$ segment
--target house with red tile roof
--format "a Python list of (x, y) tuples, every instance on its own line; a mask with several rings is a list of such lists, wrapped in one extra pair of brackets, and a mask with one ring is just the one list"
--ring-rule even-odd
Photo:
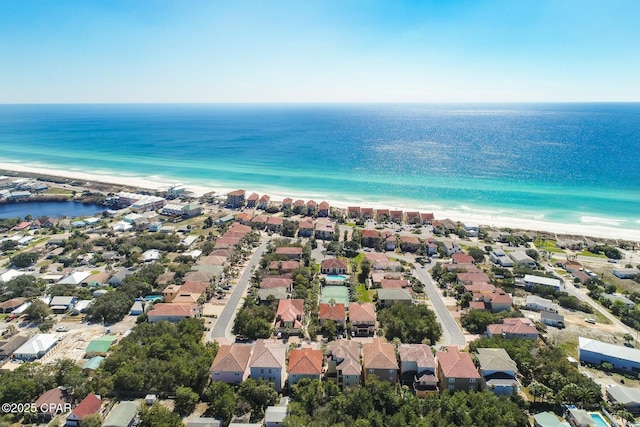
[(352, 331), (355, 332), (356, 336), (371, 336), (375, 333), (377, 318), (376, 310), (374, 304), (366, 302), (362, 303), (357, 303), (353, 302), (348, 305), (349, 313), (348, 312), (349, 321), (352, 326)]
[(227, 193), (227, 206), (231, 208), (238, 208), (243, 206), (245, 202), (245, 190), (238, 190)]
[(335, 224), (327, 218), (320, 218), (316, 223), (315, 234), (315, 238), (321, 240), (332, 240), (335, 230)]
[(253, 214), (246, 212), (242, 212), (235, 215), (235, 219), (238, 223), (243, 224), (249, 224), (253, 216)]
[(361, 353), (360, 344), (356, 341), (340, 339), (328, 343), (326, 348), (327, 362), (327, 369), (325, 375), (325, 380), (335, 381), (342, 388), (361, 384), (362, 368), (360, 360)]
[(282, 217), (280, 217), (272, 216), (268, 218), (266, 225), (267, 230), (273, 232), (279, 233), (281, 231), (282, 227), (284, 221)]
[(330, 275), (347, 274), (348, 268), (347, 263), (343, 260), (335, 258), (330, 258), (322, 261), (321, 264), (321, 273)]
[(436, 355), (438, 362), (438, 373), (439, 387), (441, 391), (448, 390), (451, 392), (460, 391), (476, 391), (480, 389), (481, 378), (469, 354), (465, 352), (460, 352), (458, 348), (454, 346), (448, 346), (445, 351), (438, 351)]
[(384, 241), (384, 247), (386, 251), (395, 251), (397, 244), (397, 240), (398, 242), (397, 236), (392, 234), (392, 235), (387, 236)]
[(426, 225), (432, 225), (434, 220), (434, 214), (432, 213), (421, 213), (420, 218), (421, 216), (421, 222)]
[(292, 209), (294, 213), (299, 214), (303, 214), (304, 212), (305, 204), (304, 200), (298, 199), (293, 203), (293, 207)]
[(253, 348), (252, 344), (234, 344), (228, 345), (221, 345), (217, 354), (210, 368), (211, 377), (212, 381), (217, 381), (224, 382), (228, 384), (239, 384), (248, 378), (249, 371), (248, 367)]
[(89, 393), (71, 412), (67, 418), (65, 425), (71, 427), (79, 427), (82, 419), (90, 415), (100, 413), (102, 402), (100, 398), (96, 395), (92, 393)]
[(475, 259), (469, 255), (460, 253), (461, 254), (453, 254), (451, 257), (454, 264), (475, 264)]
[(24, 221), (19, 223), (12, 228), (13, 231), (21, 231), (28, 230), (31, 226), (32, 222), (30, 221)]
[(269, 265), (269, 270), (270, 274), (276, 274), (278, 275), (287, 274), (292, 272), (299, 268), (301, 262), (297, 261), (272, 261)]
[(321, 303), (319, 305), (319, 310), (318, 319), (321, 324), (326, 320), (334, 321), (340, 330), (344, 329), (346, 320), (346, 313), (345, 304), (339, 303), (335, 304)]
[(376, 230), (370, 229), (365, 229), (361, 231), (362, 241), (362, 246), (372, 248), (379, 247), (377, 246), (381, 245), (382, 239), (380, 233)]
[(347, 210), (347, 216), (350, 218), (358, 218), (361, 216), (361, 212), (360, 207), (354, 206), (350, 206)]
[(196, 304), (187, 304), (165, 303), (155, 303), (152, 310), (147, 313), (149, 323), (156, 323), (160, 321), (177, 322), (184, 318), (189, 318), (198, 317), (198, 309)]
[(279, 333), (284, 333), (289, 332), (289, 334), (297, 334), (303, 326), (304, 308), (304, 299), (287, 299), (285, 300), (280, 300), (278, 306), (276, 317), (275, 326)]
[(457, 281), (465, 285), (470, 285), (474, 283), (481, 282), (487, 283), (490, 282), (490, 278), (486, 273), (482, 272), (464, 272), (457, 274)]
[(361, 207), (361, 215), (363, 219), (373, 219), (374, 217), (374, 209), (372, 208), (367, 208), (363, 207), (362, 209)]
[(251, 359), (249, 363), (250, 377), (256, 380), (262, 378), (273, 384), (276, 391), (280, 392), (286, 380), (286, 354), (287, 346), (278, 342), (260, 339), (256, 343), (254, 347)]
[(390, 214), (389, 209), (376, 209), (376, 221), (379, 222), (384, 222), (389, 220), (390, 218)]
[(318, 206), (318, 216), (321, 217), (327, 217), (329, 216), (330, 208), (330, 204), (326, 201), (322, 201)]
[(310, 237), (313, 235), (314, 231), (314, 223), (310, 220), (305, 220), (300, 222), (298, 230), (298, 236), (301, 237)]
[(277, 276), (275, 277), (266, 277), (261, 280), (259, 287), (262, 289), (285, 288), (288, 292), (292, 292), (292, 283), (293, 283), (292, 279), (288, 277), (283, 277)]
[(250, 225), (253, 227), (261, 228), (265, 227), (268, 219), (269, 218), (265, 215), (257, 215), (250, 221)]
[(398, 382), (398, 369), (399, 369), (394, 346), (380, 338), (376, 337), (372, 343), (366, 343), (362, 345), (363, 355), (363, 370), (365, 384), (368, 377), (375, 376), (381, 380), (388, 381), (394, 384)]
[(241, 238), (233, 237), (219, 237), (215, 242), (214, 248), (234, 248), (239, 245), (240, 239)]
[(309, 200), (306, 204), (307, 211), (307, 215), (313, 215), (317, 212), (318, 208), (318, 207), (317, 203), (313, 200)]
[(317, 379), (319, 380), (322, 374), (323, 364), (323, 355), (322, 350), (316, 350), (309, 348), (302, 348), (298, 349), (293, 349), (289, 354), (289, 362), (287, 370), (289, 387), (294, 385), (303, 378)]
[(519, 338), (524, 339), (537, 340), (539, 334), (537, 330), (530, 319), (526, 318), (504, 318), (502, 324), (492, 324), (487, 326), (487, 336), (490, 338), (494, 336), (501, 336), (506, 339), (512, 339)]
[(403, 222), (404, 218), (404, 214), (402, 210), (391, 210), (389, 211), (390, 219), (394, 222), (399, 223)]
[(261, 196), (259, 200), (258, 201), (257, 208), (259, 209), (266, 210), (269, 206), (270, 200), (270, 196), (265, 194), (266, 195)]
[(246, 207), (249, 208), (254, 208), (256, 207), (258, 202), (259, 196), (257, 193), (253, 193), (249, 195), (246, 200)]
[(293, 203), (293, 199), (289, 198), (285, 198), (282, 203), (282, 208), (283, 210), (287, 209), (291, 209)]
[(402, 384), (411, 385), (415, 390), (417, 397), (421, 397), (428, 393), (437, 391), (438, 380), (436, 374), (437, 367), (435, 359), (430, 346), (423, 344), (401, 344), (398, 350), (400, 362), (400, 376)]
[(421, 217), (419, 212), (415, 211), (410, 211), (406, 212), (406, 222), (409, 224), (421, 224)]
[(285, 255), (288, 259), (293, 260), (300, 260), (302, 256), (303, 251), (302, 247), (291, 247), (283, 246), (285, 247), (280, 247), (276, 248), (275, 253), (279, 255)]
[(393, 279), (383, 278), (380, 282), (380, 287), (383, 289), (400, 289), (404, 288), (409, 287), (409, 282), (408, 280), (400, 279)]
[(236, 223), (235, 223), (230, 226), (228, 231), (231, 232), (242, 233), (245, 235), (251, 232), (252, 228), (249, 226)]
[(414, 252), (418, 251), (421, 245), (420, 241), (417, 237), (411, 236), (404, 236), (404, 235), (399, 238), (400, 243), (400, 247), (403, 252)]

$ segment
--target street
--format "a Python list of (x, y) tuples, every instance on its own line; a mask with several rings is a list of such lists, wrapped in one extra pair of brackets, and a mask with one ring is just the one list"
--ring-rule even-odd
[(213, 341), (219, 338), (226, 338), (231, 341), (235, 341), (231, 332), (232, 326), (238, 309), (249, 283), (254, 269), (258, 264), (262, 255), (266, 249), (270, 239), (267, 237), (263, 242), (256, 250), (248, 262), (229, 299), (222, 312), (216, 320), (214, 325), (207, 337), (207, 341)]

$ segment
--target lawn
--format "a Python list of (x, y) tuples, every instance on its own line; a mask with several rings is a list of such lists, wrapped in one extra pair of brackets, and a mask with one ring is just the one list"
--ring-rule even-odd
[(585, 249), (585, 250), (582, 251), (578, 253), (578, 255), (592, 257), (603, 258), (607, 258), (607, 256), (603, 254), (595, 254)]
[(65, 195), (71, 195), (76, 191), (68, 189), (57, 187), (50, 187), (41, 193), (44, 194)]
[(371, 293), (367, 290), (365, 284), (361, 284), (356, 287), (358, 299), (358, 302), (372, 302)]
[(548, 252), (561, 253), (565, 253), (565, 251), (557, 247), (556, 242), (557, 241), (551, 240), (543, 240), (539, 239), (534, 241), (535, 246), (540, 250), (544, 250)]

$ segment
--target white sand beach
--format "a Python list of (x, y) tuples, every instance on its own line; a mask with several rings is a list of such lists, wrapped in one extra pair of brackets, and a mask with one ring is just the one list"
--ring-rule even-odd
[[(386, 209), (397, 209), (408, 211), (433, 212), (436, 219), (442, 219), (449, 218), (453, 220), (498, 228), (508, 228), (526, 230), (542, 231), (552, 233), (626, 240), (640, 242), (640, 230), (619, 228), (610, 226), (606, 220), (600, 221), (596, 218), (584, 217), (585, 223), (565, 224), (549, 222), (542, 219), (513, 217), (495, 214), (486, 211), (436, 209), (425, 206), (395, 206), (363, 202), (353, 202), (320, 198), (321, 195), (288, 193), (278, 194), (263, 188), (259, 184), (254, 188), (243, 188), (249, 193), (254, 191), (261, 194), (270, 194), (272, 201), (279, 201), (287, 197), (306, 200), (313, 199), (319, 202), (326, 199), (333, 207), (346, 208), (350, 206), (356, 206)], [(156, 176), (135, 176), (92, 173), (10, 162), (0, 162), (0, 169), (21, 173), (42, 174), (80, 180), (114, 184), (158, 191), (164, 190), (176, 183)], [(198, 197), (213, 190), (217, 194), (225, 194), (238, 188), (226, 188), (214, 185), (210, 187), (182, 182), (188, 190)]]

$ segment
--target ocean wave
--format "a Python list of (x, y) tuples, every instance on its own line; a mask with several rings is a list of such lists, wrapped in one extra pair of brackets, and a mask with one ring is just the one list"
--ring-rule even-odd
[(628, 222), (627, 220), (611, 218), (592, 216), (581, 216), (579, 220), (583, 223), (594, 224), (592, 223), (604, 224), (612, 226), (621, 227), (624, 223)]

